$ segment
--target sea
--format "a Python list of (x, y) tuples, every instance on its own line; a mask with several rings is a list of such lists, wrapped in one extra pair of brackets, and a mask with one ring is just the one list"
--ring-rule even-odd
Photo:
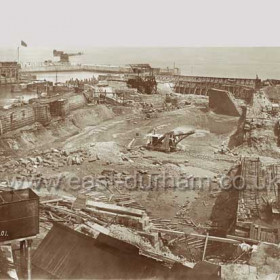
[[(70, 59), (72, 63), (93, 64), (125, 65), (136, 63), (148, 63), (155, 67), (174, 67), (174, 64), (181, 69), (181, 73), (185, 75), (243, 78), (255, 78), (257, 74), (261, 79), (273, 78), (274, 79), (280, 79), (280, 47), (195, 47), (162, 48), (152, 47), (133, 48), (123, 47), (107, 47), (101, 48), (95, 47), (91, 48), (78, 49), (72, 48), (62, 50), (66, 52), (73, 53), (81, 51), (84, 55), (71, 57)], [(20, 60), (22, 63), (33, 62), (42, 62), (46, 60), (53, 60), (58, 59), (53, 57), (52, 49), (44, 48), (20, 47)], [(17, 60), (17, 47), (6, 49), (0, 47), (0, 61), (6, 61)]]
[[(280, 79), (280, 47), (175, 47), (170, 48), (165, 47), (88, 47), (81, 49), (70, 48), (64, 49), (58, 49), (69, 53), (82, 52), (82, 56), (74, 56), (70, 58), (71, 63), (92, 64), (123, 65), (138, 63), (148, 63), (153, 67), (171, 68), (176, 67), (180, 68), (181, 74), (187, 75), (238, 78), (254, 78), (257, 76), (262, 79)], [(57, 61), (57, 57), (53, 57), (53, 49), (28, 46), (20, 48), (19, 59), (21, 63), (39, 63), (48, 60)], [(17, 47), (11, 48), (0, 48), (0, 61), (17, 61)], [(58, 73), (57, 81), (63, 82), (69, 78), (91, 78), (94, 73), (80, 72), (75, 73)], [(44, 73), (36, 76), (40, 79), (46, 79), (54, 81), (55, 77), (55, 73)], [(12, 95), (0, 89), (0, 99), (11, 98)]]

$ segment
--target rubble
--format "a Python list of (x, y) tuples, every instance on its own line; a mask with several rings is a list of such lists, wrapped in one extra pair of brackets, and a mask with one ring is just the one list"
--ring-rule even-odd
[[(98, 96), (92, 96), (94, 86), (88, 85), (85, 94), (73, 96), (84, 102), (84, 95), (90, 104), (72, 111), (48, 126), (40, 127), (44, 132), (37, 130), (24, 131), (24, 142), (20, 138), (8, 140), (9, 144), (28, 148), (9, 154), (5, 150), (1, 157), (0, 171), (3, 178), (0, 183), (0, 192), (12, 188), (16, 189), (23, 180), (23, 186), (33, 188), (40, 197), (40, 229), (46, 234), (59, 224), (82, 236), (95, 240), (101, 235), (135, 246), (141, 256), (154, 260), (170, 268), (176, 263), (192, 268), (203, 260), (222, 267), (223, 277), (241, 278), (249, 274), (253, 275), (277, 273), (277, 249), (261, 249), (266, 244), (275, 248), (279, 242), (279, 219), (278, 190), (275, 184), (272, 189), (259, 190), (253, 187), (266, 183), (265, 177), (275, 180), (279, 174), (277, 138), (278, 110), (265, 96), (265, 92), (256, 90), (252, 96), (253, 84), (248, 85), (251, 94), (242, 92), (244, 85), (234, 85), (234, 95), (221, 79), (206, 81), (204, 77), (196, 89), (191, 87), (198, 81), (175, 82), (176, 88), (185, 92), (194, 91), (194, 94), (180, 95), (168, 86), (168, 96), (160, 90), (167, 85), (159, 84), (157, 95), (139, 94), (136, 89), (122, 88), (119, 83), (124, 83), (126, 77), (110, 77), (108, 83), (110, 90), (105, 94), (103, 87)], [(210, 111), (207, 103), (209, 98), (204, 93), (206, 83), (219, 85), (219, 89), (210, 90), (227, 98), (228, 106), (221, 108), (216, 106), (215, 96), (210, 96)], [(233, 189), (234, 176), (243, 176), (247, 187), (252, 189)], [(252, 102), (246, 104), (247, 110), (241, 111), (237, 100), (240, 96), (246, 101), (251, 96)], [(253, 79), (247, 80), (235, 79), (236, 83), (258, 83)], [(277, 159), (273, 162), (266, 162), (261, 155), (272, 156)], [(244, 253), (237, 251), (241, 244), (250, 249)], [(68, 182), (75, 177), (79, 183), (73, 187)], [(225, 185), (221, 184), (225, 175), (230, 178)], [(204, 177), (208, 181), (203, 186), (198, 182)], [(39, 236), (35, 242), (44, 242), (44, 236)], [(251, 252), (254, 246), (261, 248), (259, 252)], [(150, 135), (154, 139), (147, 143), (146, 135)], [(192, 182), (191, 187), (183, 187), (185, 182)], [(27, 147), (25, 143), (32, 143), (32, 150)], [(229, 116), (214, 113), (213, 110), (219, 113), (225, 113)], [(4, 180), (5, 175), (13, 181)], [(187, 127), (190, 133), (183, 133)], [(162, 175), (165, 180), (160, 181)]]

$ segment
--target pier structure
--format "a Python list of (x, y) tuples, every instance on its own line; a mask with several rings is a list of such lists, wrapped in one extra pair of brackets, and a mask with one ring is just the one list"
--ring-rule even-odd
[[(213, 88), (230, 92), (235, 98), (242, 99), (247, 102), (250, 102), (255, 91), (261, 88), (262, 82), (257, 75), (255, 79), (249, 78), (238, 78), (216, 77), (196, 76), (180, 75), (180, 70), (177, 68), (171, 69), (153, 68), (153, 73), (157, 82), (166, 83), (173, 83), (175, 92), (183, 94), (208, 95), (209, 90)], [(136, 75), (130, 65), (125, 66), (105, 65), (69, 64), (46, 64), (22, 65), (21, 72), (25, 74), (30, 73), (34, 74), (48, 72), (80, 72), (78, 71), (112, 74), (121, 74), (125, 75), (120, 79), (125, 81), (125, 77)]]
[[(82, 72), (80, 71), (87, 72), (105, 73), (126, 74), (131, 74), (135, 73), (130, 65), (114, 65), (82, 64), (58, 63), (25, 63), (21, 65), (21, 73), (34, 73), (34, 74), (38, 73), (57, 72)], [(155, 75), (176, 75), (180, 74), (180, 68), (172, 68), (166, 67), (168, 68), (152, 68)]]
[(227, 91), (232, 93), (235, 98), (243, 99), (249, 103), (255, 91), (260, 88), (261, 84), (261, 80), (257, 77), (254, 79), (237, 78), (215, 77), (186, 76), (178, 76), (174, 78), (174, 88), (175, 92), (185, 94), (208, 95), (210, 89), (214, 88)]

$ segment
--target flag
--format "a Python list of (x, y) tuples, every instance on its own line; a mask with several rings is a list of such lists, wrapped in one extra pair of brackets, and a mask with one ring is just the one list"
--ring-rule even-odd
[(27, 44), (23, 41), (21, 39), (21, 46), (27, 47)]

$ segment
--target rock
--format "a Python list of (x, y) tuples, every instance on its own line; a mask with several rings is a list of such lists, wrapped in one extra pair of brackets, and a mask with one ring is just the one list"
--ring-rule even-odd
[(67, 159), (67, 165), (70, 166), (73, 164), (73, 161), (71, 156), (68, 156)]
[(53, 165), (53, 162), (49, 160), (45, 159), (44, 158), (43, 163), (44, 163), (48, 165)]
[(88, 158), (88, 162), (93, 162), (97, 160), (97, 156), (90, 156), (92, 157)]
[(119, 173), (113, 169), (105, 169), (101, 172), (102, 173), (100, 174), (105, 176), (106, 175), (111, 175)]
[(149, 172), (146, 170), (138, 170), (138, 173), (143, 174), (147, 174)]
[(46, 154), (45, 158), (47, 159), (51, 159), (52, 157), (52, 155), (50, 154)]
[(38, 164), (37, 163), (37, 162), (36, 158), (32, 157), (29, 157), (28, 160), (34, 165)]
[(38, 163), (42, 163), (43, 161), (42, 157), (41, 156), (37, 156), (36, 159)]
[(25, 159), (22, 158), (18, 161), (20, 161), (20, 163), (26, 166), (28, 165), (29, 161)]
[(73, 157), (72, 158), (72, 163), (75, 164), (80, 165), (82, 163), (83, 159), (78, 155), (77, 155)]
[(76, 160), (76, 164), (80, 165), (82, 162), (83, 161), (81, 157), (77, 156), (76, 155), (75, 162)]
[(67, 158), (70, 154), (68, 150), (63, 150), (61, 154), (64, 156), (67, 156)]

